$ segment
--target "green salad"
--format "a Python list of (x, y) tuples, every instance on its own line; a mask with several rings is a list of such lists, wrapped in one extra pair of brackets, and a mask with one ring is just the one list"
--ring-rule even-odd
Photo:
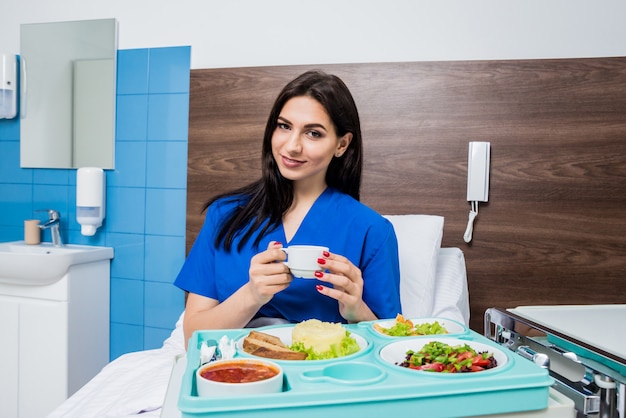
[(397, 337), (426, 335), (447, 334), (448, 330), (437, 321), (421, 323), (416, 325), (410, 319), (406, 319), (401, 315), (397, 315), (394, 325), (388, 328), (383, 327), (378, 324), (374, 324), (374, 328), (378, 331), (386, 335)]
[(483, 352), (478, 352), (467, 344), (461, 344), (452, 346), (443, 342), (433, 341), (423, 346), (419, 351), (408, 350), (404, 361), (396, 364), (402, 367), (429, 372), (456, 373), (477, 372), (493, 368), (498, 365), (493, 353)]

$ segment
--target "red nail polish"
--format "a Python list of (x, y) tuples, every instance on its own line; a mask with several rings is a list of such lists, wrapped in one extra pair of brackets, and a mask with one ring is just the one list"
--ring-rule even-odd
[(324, 274), (322, 271), (315, 271), (314, 274), (316, 277), (321, 278), (325, 275)]
[(326, 260), (322, 258), (318, 258), (317, 261), (318, 264), (322, 264), (322, 265), (326, 263)]
[(276, 241), (275, 243), (274, 241), (274, 246), (282, 245), (281, 244), (281, 242)]
[(323, 286), (321, 285), (316, 285), (316, 289), (319, 291), (323, 290)]
[(323, 253), (322, 253), (324, 257), (329, 257), (330, 253), (327, 251), (323, 251)]

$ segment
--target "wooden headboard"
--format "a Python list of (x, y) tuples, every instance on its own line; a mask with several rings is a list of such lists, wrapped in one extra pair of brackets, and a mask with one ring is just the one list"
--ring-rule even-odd
[[(365, 148), (365, 159), (361, 201), (383, 214), (433, 214), (445, 216), (443, 247), (461, 247), (466, 258), (471, 308), (471, 328), (482, 333), (484, 309), (494, 306), (509, 307), (532, 304), (626, 303), (626, 58), (579, 59), (388, 63), (205, 69), (191, 71), (187, 219), (187, 249), (192, 245), (203, 222), (202, 204), (214, 194), (242, 185), (260, 176), (260, 142), (271, 105), (282, 86), (307, 69), (318, 68), (340, 76), (351, 89), (360, 112)], [(480, 205), (471, 244), (463, 242), (470, 206), (466, 199), (467, 154), (469, 141), (490, 141), (492, 146), (489, 202)]]

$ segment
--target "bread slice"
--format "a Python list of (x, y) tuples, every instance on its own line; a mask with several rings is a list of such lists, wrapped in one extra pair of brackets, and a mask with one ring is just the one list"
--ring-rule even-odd
[(245, 352), (261, 357), (284, 360), (302, 360), (306, 359), (307, 355), (306, 353), (294, 351), (285, 346), (285, 344), (277, 337), (268, 334), (252, 331), (243, 341), (243, 348)]
[(263, 341), (281, 347), (286, 347), (286, 346), (279, 337), (269, 334), (253, 330), (249, 334), (247, 338)]
[(305, 360), (307, 357), (307, 353), (295, 351), (288, 349), (280, 349), (278, 350), (273, 347), (258, 346), (251, 354), (257, 356), (267, 358), (282, 360)]

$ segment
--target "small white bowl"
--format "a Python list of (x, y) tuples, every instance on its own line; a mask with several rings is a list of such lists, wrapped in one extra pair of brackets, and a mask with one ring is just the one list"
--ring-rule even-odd
[[(198, 396), (205, 397), (263, 394), (282, 392), (283, 387), (283, 370), (279, 365), (271, 361), (265, 360), (245, 358), (235, 358), (226, 360), (219, 360), (208, 363), (198, 368), (196, 372), (196, 381)], [(250, 375), (261, 369), (268, 372), (273, 373), (273, 376), (259, 380), (243, 381), (233, 378), (238, 378), (244, 376), (248, 376), (244, 379), (254, 379)], [(221, 371), (221, 375), (227, 374), (231, 376), (230, 382), (224, 381), (214, 375), (215, 380), (205, 377), (208, 372), (214, 372)], [(243, 371), (240, 373), (236, 370)]]

